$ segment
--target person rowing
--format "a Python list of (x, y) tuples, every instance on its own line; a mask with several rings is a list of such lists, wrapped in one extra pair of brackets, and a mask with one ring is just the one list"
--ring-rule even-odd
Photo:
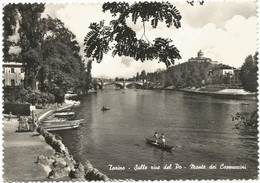
[(103, 110), (108, 110), (111, 109), (107, 106), (103, 106), (101, 110), (105, 111)]
[(155, 142), (156, 143), (158, 143), (158, 134), (159, 133), (155, 132), (153, 138), (154, 136)]
[(165, 146), (165, 137), (163, 133), (161, 136), (161, 138), (160, 136), (162, 146)]

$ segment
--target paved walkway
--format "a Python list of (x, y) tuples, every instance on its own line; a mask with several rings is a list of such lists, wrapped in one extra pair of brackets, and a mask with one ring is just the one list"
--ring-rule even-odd
[[(11, 181), (9, 182), (18, 181), (39, 181), (50, 180), (47, 178), (48, 174), (48, 170), (46, 170), (40, 165), (36, 163), (38, 156), (42, 155), (46, 156), (50, 156), (54, 155), (55, 151), (46, 143), (43, 137), (36, 132), (16, 132), (19, 123), (17, 118), (15, 118), (10, 121), (6, 118), (4, 118), (3, 137), (4, 135), (3, 144), (4, 149), (3, 168), (4, 168), (3, 173), (4, 171), (3, 177), (5, 181)], [(53, 105), (48, 107), (47, 109), (38, 109), (34, 112), (39, 117), (43, 116), (47, 112), (51, 110), (56, 110), (57, 106)], [(72, 105), (66, 104), (59, 107), (62, 108), (70, 107)]]
[(48, 180), (47, 178), (48, 174), (41, 165), (36, 163), (37, 157), (40, 155), (50, 156), (54, 154), (54, 150), (50, 146), (46, 144), (43, 137), (36, 132), (26, 132), (20, 133), (16, 132), (18, 125), (18, 119), (13, 119), (9, 122), (6, 118), (4, 121), (4, 129), (3, 127), (4, 135), (4, 141), (3, 145), (4, 149), (4, 156), (3, 160), (4, 166), (4, 173), (3, 177), (5, 181), (39, 181)]

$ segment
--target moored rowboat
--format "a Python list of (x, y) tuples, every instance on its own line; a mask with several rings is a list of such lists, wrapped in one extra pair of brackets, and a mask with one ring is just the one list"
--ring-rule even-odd
[(59, 125), (51, 127), (48, 127), (44, 128), (45, 130), (50, 131), (58, 131), (67, 130), (79, 128), (79, 124), (77, 125), (69, 125), (63, 126)]
[(167, 151), (172, 151), (170, 150), (174, 147), (173, 146), (167, 145), (163, 145), (159, 143), (157, 143), (153, 140), (152, 140), (145, 138), (145, 141), (149, 144), (157, 148)]
[(58, 112), (60, 113), (55, 113), (54, 116), (59, 117), (73, 116), (75, 113), (73, 112)]
[(68, 112), (72, 109), (69, 108), (64, 109), (60, 110), (60, 109), (56, 111), (53, 112), (55, 113)]
[(46, 126), (51, 125), (55, 125), (64, 124), (68, 125), (69, 124), (82, 124), (84, 121), (84, 119), (71, 120), (61, 119), (54, 119), (52, 120), (47, 120), (42, 122), (42, 125)]

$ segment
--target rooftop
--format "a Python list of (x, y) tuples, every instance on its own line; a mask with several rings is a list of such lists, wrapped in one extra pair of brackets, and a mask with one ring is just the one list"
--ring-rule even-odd
[(13, 67), (11, 66), (16, 67), (22, 67), (23, 65), (23, 63), (11, 62), (5, 62), (4, 64), (3, 62), (3, 67)]

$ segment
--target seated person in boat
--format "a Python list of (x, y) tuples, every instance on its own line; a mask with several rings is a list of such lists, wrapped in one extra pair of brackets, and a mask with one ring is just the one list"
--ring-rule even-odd
[(154, 136), (153, 136), (155, 140), (155, 143), (158, 143), (158, 134), (159, 133), (155, 132)]
[(160, 138), (161, 139), (161, 143), (164, 147), (165, 145), (165, 138), (163, 133)]

